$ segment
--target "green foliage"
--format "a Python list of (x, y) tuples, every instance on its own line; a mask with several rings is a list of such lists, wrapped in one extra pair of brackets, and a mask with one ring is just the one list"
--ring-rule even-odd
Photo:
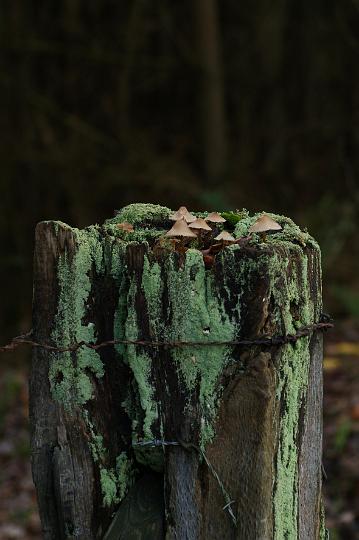
[(229, 224), (234, 227), (236, 226), (238, 222), (242, 220), (243, 218), (248, 217), (248, 212), (245, 208), (240, 212), (232, 212), (234, 211), (228, 212), (221, 212), (221, 216), (225, 219), (226, 219)]
[(351, 318), (359, 320), (359, 293), (355, 291), (347, 286), (341, 285), (334, 285), (330, 288), (335, 299), (338, 301), (342, 308), (343, 312), (347, 313)]
[(23, 384), (19, 378), (19, 374), (13, 370), (9, 370), (3, 374), (1, 379), (0, 394), (0, 434), (3, 428), (4, 419), (6, 412), (12, 408), (15, 404), (19, 397), (19, 393)]
[(350, 435), (352, 428), (352, 422), (350, 418), (344, 418), (338, 426), (335, 436), (334, 445), (336, 452), (341, 453), (344, 449), (346, 445)]

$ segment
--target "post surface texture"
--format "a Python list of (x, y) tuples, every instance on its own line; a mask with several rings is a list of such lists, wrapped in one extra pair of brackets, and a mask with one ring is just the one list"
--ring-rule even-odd
[[(43, 222), (37, 226), (34, 265), (34, 339), (62, 348), (78, 342), (99, 343), (108, 340), (144, 340), (146, 344), (117, 344), (94, 350), (85, 347), (61, 352), (34, 348), (30, 390), (30, 412), (33, 471), (45, 539), (134, 539), (199, 540), (321, 539), (322, 336), (314, 332), (294, 342), (269, 346), (252, 345), (245, 347), (227, 342), (293, 334), (302, 327), (318, 322), (322, 312), (320, 251), (315, 241), (286, 217), (274, 216), (283, 228), (264, 239), (254, 234), (250, 240), (221, 248), (208, 267), (197, 239), (184, 251), (163, 237), (171, 225), (168, 208), (139, 204), (126, 207), (104, 225), (78, 230), (59, 222)], [(244, 213), (231, 230), (236, 237), (245, 237), (257, 217)], [(213, 345), (181, 344), (177, 342), (218, 342)], [(147, 444), (155, 439), (177, 444), (159, 445)], [(134, 232), (127, 231), (118, 223), (132, 223)], [(154, 340), (168, 345), (149, 346)]]

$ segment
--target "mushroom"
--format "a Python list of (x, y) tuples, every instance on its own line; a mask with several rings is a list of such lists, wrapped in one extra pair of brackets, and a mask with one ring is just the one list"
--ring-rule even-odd
[(133, 232), (134, 230), (134, 229), (133, 225), (127, 222), (121, 222), (123, 223), (118, 223), (117, 226), (120, 229), (126, 232)]
[(201, 242), (202, 240), (202, 235), (203, 231), (212, 231), (211, 227), (207, 224), (205, 220), (201, 218), (197, 218), (194, 222), (190, 223), (189, 226), (192, 229), (197, 229), (198, 231), (198, 237)]
[(189, 224), (189, 227), (192, 229), (196, 229), (210, 231), (212, 230), (210, 226), (207, 224), (205, 220), (201, 218), (197, 218), (197, 219)]
[(196, 217), (191, 214), (187, 209), (185, 206), (181, 206), (177, 211), (170, 216), (169, 215), (169, 219), (173, 221), (177, 221), (183, 218), (187, 223), (191, 223), (196, 220)]
[(165, 236), (173, 238), (180, 238), (179, 248), (180, 251), (184, 251), (184, 244), (185, 238), (196, 238), (197, 236), (188, 226), (183, 216), (182, 218), (176, 221), (173, 226), (170, 230), (166, 232)]
[(226, 222), (226, 218), (225, 220), (220, 214), (216, 212), (211, 212), (205, 219), (205, 221), (208, 221), (214, 223), (222, 223)]
[(282, 230), (281, 225), (264, 213), (262, 216), (258, 218), (256, 222), (249, 228), (249, 233), (259, 233), (261, 237), (262, 241), (265, 241), (267, 232)]
[(226, 231), (222, 231), (219, 235), (215, 237), (215, 240), (219, 240), (223, 242), (223, 244), (228, 244), (236, 241), (234, 237), (228, 232)]
[(210, 250), (211, 253), (216, 254), (220, 252), (224, 247), (234, 243), (236, 242), (235, 238), (227, 231), (223, 231), (214, 238), (219, 241), (219, 243), (213, 244), (211, 245)]

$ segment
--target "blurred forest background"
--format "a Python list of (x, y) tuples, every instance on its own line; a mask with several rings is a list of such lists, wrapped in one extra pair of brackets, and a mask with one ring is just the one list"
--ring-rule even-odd
[[(359, 246), (357, 229), (359, 209), (359, 1), (314, 0), (310, 2), (274, 1), (197, 0), (177, 2), (166, 0), (89, 0), (40, 1), (2, 0), (0, 8), (0, 189), (1, 296), (0, 329), (1, 343), (31, 328), (32, 264), (34, 226), (43, 219), (59, 219), (79, 228), (103, 220), (130, 202), (153, 202), (176, 208), (182, 203), (192, 210), (220, 210), (246, 207), (251, 211), (267, 210), (287, 214), (318, 238), (323, 252), (325, 308), (340, 322), (330, 340), (326, 364), (327, 404), (326, 414), (327, 480), (327, 514), (334, 538), (359, 538), (359, 370), (358, 333), (359, 307)], [(31, 355), (28, 350), (1, 358), (0, 385), (0, 449), (1, 473), (0, 538), (40, 538), (28, 466), (26, 377)]]

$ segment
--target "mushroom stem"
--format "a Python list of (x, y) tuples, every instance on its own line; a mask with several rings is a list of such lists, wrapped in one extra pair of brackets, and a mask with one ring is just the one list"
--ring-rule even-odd
[(266, 242), (267, 236), (266, 232), (262, 231), (264, 232), (261, 232), (259, 233), (262, 241), (264, 243)]

